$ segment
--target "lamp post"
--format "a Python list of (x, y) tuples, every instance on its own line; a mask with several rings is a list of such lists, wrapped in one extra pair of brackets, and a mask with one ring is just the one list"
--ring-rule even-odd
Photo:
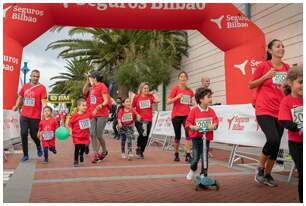
[(27, 63), (28, 65), (28, 62), (24, 62), (24, 65), (21, 69), (22, 73), (23, 71), (24, 77), (24, 85), (26, 82), (26, 74), (31, 70), (29, 69)]

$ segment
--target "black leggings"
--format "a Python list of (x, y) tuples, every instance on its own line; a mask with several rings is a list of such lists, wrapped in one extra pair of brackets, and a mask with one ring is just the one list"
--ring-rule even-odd
[(75, 144), (75, 145), (74, 160), (77, 161), (79, 160), (79, 156), (83, 156), (83, 155), (85, 151), (85, 144)]
[[(139, 135), (137, 141), (137, 148), (142, 152), (144, 152), (145, 149), (148, 141), (148, 139), (150, 132), (152, 124), (152, 122), (148, 122), (144, 123), (145, 122), (140, 122), (136, 121), (135, 124), (135, 126)], [(142, 127), (145, 125), (146, 125), (146, 128)]]
[(177, 116), (173, 118), (172, 121), (173, 126), (175, 134), (175, 139), (176, 143), (180, 143), (179, 142), (181, 138), (181, 126), (183, 125), (185, 130), (186, 140), (188, 137), (187, 129), (185, 128), (185, 124), (187, 117), (188, 116)]
[(269, 159), (274, 160), (276, 160), (278, 153), (282, 136), (283, 134), (284, 129), (278, 121), (278, 119), (274, 117), (267, 115), (258, 115), (260, 116), (256, 116), (257, 120), (257, 121), (259, 125), (266, 137), (267, 141), (264, 146), (262, 152), (264, 155), (269, 156)]
[(289, 141), (289, 151), (291, 155), (296, 167), (298, 171), (298, 175), (299, 179), (298, 186), (299, 200), (302, 204), (303, 200), (303, 143), (299, 143), (291, 141)]

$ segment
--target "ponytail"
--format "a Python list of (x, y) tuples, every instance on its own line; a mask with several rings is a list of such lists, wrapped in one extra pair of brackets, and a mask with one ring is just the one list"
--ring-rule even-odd
[(271, 49), (272, 49), (273, 46), (276, 41), (281, 41), (277, 39), (274, 39), (268, 43), (267, 50), (266, 60), (271, 60), (272, 59), (272, 55), (270, 54), (268, 50)]

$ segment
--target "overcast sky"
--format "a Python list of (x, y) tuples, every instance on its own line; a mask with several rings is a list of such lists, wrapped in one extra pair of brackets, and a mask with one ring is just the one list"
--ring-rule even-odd
[[(48, 44), (57, 40), (66, 39), (72, 38), (67, 34), (70, 27), (66, 27), (59, 32), (47, 32), (42, 35), (24, 48), (22, 61), (21, 68), (26, 60), (28, 62), (28, 66), (30, 70), (37, 69), (41, 71), (40, 82), (45, 85), (48, 91), (50, 91), (50, 85), (56, 81), (50, 81), (51, 77), (59, 75), (59, 73), (65, 71), (65, 61), (62, 59), (57, 57), (61, 50), (62, 49), (53, 50), (49, 50), (45, 51)], [(29, 72), (27, 76), (27, 81), (29, 81)], [(79, 38), (86, 38), (81, 36), (76, 36)], [(23, 73), (20, 74), (23, 80)]]

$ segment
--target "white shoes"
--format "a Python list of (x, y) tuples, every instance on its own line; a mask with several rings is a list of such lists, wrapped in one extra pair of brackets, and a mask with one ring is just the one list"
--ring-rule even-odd
[(194, 171), (190, 170), (186, 177), (187, 180), (192, 180), (194, 175)]
[(130, 152), (128, 155), (128, 160), (131, 160), (133, 156), (132, 152), (131, 154)]
[(125, 153), (122, 153), (121, 156), (122, 159), (126, 159), (126, 157)]

